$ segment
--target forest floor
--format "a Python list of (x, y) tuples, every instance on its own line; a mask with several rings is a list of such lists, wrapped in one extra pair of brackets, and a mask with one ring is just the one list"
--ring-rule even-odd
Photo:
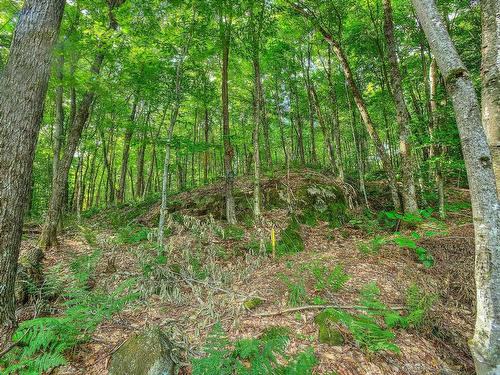
[[(472, 336), (474, 320), (474, 292), (473, 269), (474, 240), (470, 208), (466, 208), (467, 190), (455, 189), (448, 199), (454, 208), (445, 222), (430, 218), (409, 229), (399, 225), (396, 229), (403, 233), (419, 233), (418, 242), (434, 258), (434, 266), (426, 269), (411, 249), (396, 245), (391, 239), (395, 234), (380, 229), (376, 219), (369, 220), (357, 208), (338, 226), (318, 219), (300, 226), (300, 235), (305, 243), (303, 251), (274, 258), (264, 251), (275, 227), (278, 240), (290, 219), (289, 210), (266, 199), (263, 225), (253, 226), (245, 211), (240, 213), (242, 225), (227, 228), (216, 206), (221, 200), (220, 185), (215, 184), (171, 197), (171, 217), (167, 253), (168, 265), (154, 263), (158, 258), (153, 241), (158, 204), (152, 201), (136, 206), (129, 205), (85, 215), (79, 224), (71, 224), (61, 237), (60, 245), (45, 255), (44, 263), (47, 269), (57, 264), (68, 265), (76, 256), (89, 255), (99, 249), (101, 257), (92, 277), (95, 287), (111, 290), (125, 280), (137, 277), (140, 297), (111, 319), (101, 324), (90, 340), (72, 353), (69, 365), (57, 369), (54, 374), (106, 374), (111, 355), (133, 334), (153, 325), (161, 326), (179, 349), (179, 361), (185, 364), (181, 373), (190, 374), (188, 357), (200, 355), (207, 334), (217, 322), (221, 323), (230, 338), (257, 337), (268, 327), (288, 327), (290, 334), (289, 354), (293, 354), (312, 347), (318, 362), (315, 374), (474, 374), (466, 340)], [(341, 330), (346, 342), (340, 346), (318, 343), (318, 329), (314, 319), (319, 310), (312, 306), (314, 298), (350, 311), (358, 304), (360, 289), (374, 281), (380, 290), (380, 301), (392, 308), (404, 306), (406, 293), (412, 284), (418, 285), (423, 294), (438, 296), (423, 324), (417, 328), (395, 330), (395, 343), (401, 349), (399, 354), (384, 351), (372, 353), (356, 344), (347, 330)], [(316, 291), (310, 270), (315, 264), (331, 268), (341, 265), (350, 278), (339, 291)], [(285, 176), (265, 180), (263, 188), (307, 184), (301, 171), (284, 182)], [(290, 310), (290, 285), (304, 283), (306, 294), (296, 296), (298, 304), (309, 308), (297, 311)], [(250, 310), (244, 307), (245, 301), (258, 296), (264, 303)], [(250, 179), (237, 182), (238, 191), (251, 190)], [(33, 315), (34, 305), (26, 305), (20, 313), (29, 318)], [(371, 244), (377, 249), (369, 254), (360, 250), (360, 244)], [(372, 204), (372, 209), (383, 206), (381, 194)], [(25, 248), (37, 238), (27, 235), (23, 243)]]

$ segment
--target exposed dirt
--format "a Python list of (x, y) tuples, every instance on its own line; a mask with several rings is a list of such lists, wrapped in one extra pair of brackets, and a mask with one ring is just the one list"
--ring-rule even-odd
[[(473, 366), (466, 342), (473, 332), (474, 316), (473, 312), (474, 298), (473, 264), (474, 244), (470, 212), (462, 210), (459, 221), (452, 213), (447, 221), (447, 233), (420, 240), (419, 244), (425, 247), (435, 259), (437, 265), (426, 270), (411, 251), (387, 244), (376, 255), (362, 255), (358, 249), (359, 241), (371, 238), (364, 232), (348, 225), (333, 230), (323, 221), (312, 227), (301, 225), (301, 233), (305, 243), (305, 251), (277, 259), (252, 253), (247, 246), (251, 241), (268, 240), (273, 226), (279, 231), (286, 226), (288, 214), (282, 207), (265, 212), (264, 226), (258, 229), (246, 227), (241, 239), (224, 239), (214, 234), (222, 223), (217, 220), (208, 223), (189, 218), (182, 224), (172, 222), (173, 234), (169, 240), (169, 262), (184, 266), (189, 253), (203, 254), (204, 259), (211, 262), (215, 276), (210, 276), (204, 284), (187, 276), (176, 279), (182, 297), (177, 301), (154, 294), (148, 294), (99, 327), (90, 342), (77, 349), (70, 358), (70, 365), (56, 370), (54, 374), (106, 374), (110, 356), (128, 337), (150, 325), (160, 325), (168, 332), (173, 341), (191, 355), (199, 355), (207, 333), (217, 321), (221, 321), (230, 338), (257, 337), (269, 326), (285, 326), (291, 329), (290, 354), (312, 346), (320, 363), (315, 370), (319, 375), (334, 372), (340, 375), (393, 374), (474, 374)], [(375, 281), (381, 291), (381, 299), (388, 307), (404, 306), (406, 289), (416, 282), (425, 292), (438, 294), (439, 299), (433, 307), (427, 324), (420, 330), (397, 330), (395, 343), (401, 348), (401, 355), (384, 352), (373, 354), (358, 347), (346, 332), (346, 343), (336, 348), (317, 342), (317, 327), (313, 320), (318, 310), (309, 310), (266, 317), (256, 315), (287, 309), (287, 288), (279, 279), (282, 274), (305, 279), (310, 287), (305, 265), (316, 262), (333, 266), (341, 263), (351, 278), (339, 292), (328, 295), (328, 303), (348, 308), (355, 305), (363, 285)], [(116, 234), (99, 223), (93, 229), (98, 233), (96, 246), (89, 246), (79, 233), (66, 233), (59, 247), (46, 254), (44, 264), (48, 267), (57, 263), (67, 263), (77, 254), (91, 254), (97, 246), (104, 252), (95, 274), (96, 286), (109, 290), (130, 277), (141, 277), (144, 259), (153, 252), (147, 242), (136, 245), (123, 245), (116, 242)], [(241, 305), (250, 295), (264, 298), (263, 305), (252, 311), (246, 311)], [(218, 194), (220, 188), (213, 186), (197, 190), (198, 195)], [(154, 209), (141, 217), (140, 222), (151, 222), (156, 214)], [(23, 318), (31, 318), (34, 308), (27, 306), (20, 311)], [(192, 192), (175, 197), (177, 201), (194, 200)], [(183, 214), (197, 212), (188, 210), (184, 202)], [(187, 365), (183, 372), (190, 373)], [(193, 270), (188, 267), (184, 275)]]

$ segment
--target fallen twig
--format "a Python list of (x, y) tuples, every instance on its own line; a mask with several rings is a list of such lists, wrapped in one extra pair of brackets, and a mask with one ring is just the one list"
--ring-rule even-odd
[[(251, 315), (257, 317), (267, 317), (281, 315), (294, 312), (309, 310), (314, 310), (318, 309), (320, 310), (330, 308), (349, 310), (366, 310), (366, 308), (361, 306), (348, 305), (344, 306), (334, 305), (308, 305), (299, 307), (286, 309), (273, 312), (269, 312)], [(395, 307), (391, 307), (392, 310), (407, 310), (403, 307), (397, 306)]]

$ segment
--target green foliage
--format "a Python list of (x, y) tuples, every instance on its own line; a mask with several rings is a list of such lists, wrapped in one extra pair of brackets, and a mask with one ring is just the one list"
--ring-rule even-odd
[(418, 259), (426, 268), (431, 268), (434, 264), (434, 259), (432, 255), (428, 254), (427, 250), (421, 246), (418, 246), (416, 241), (422, 237), (416, 232), (413, 232), (410, 236), (406, 236), (399, 234), (394, 240), (395, 244), (402, 248), (412, 249), (416, 255)]
[(118, 241), (123, 244), (127, 244), (131, 245), (140, 243), (147, 240), (150, 232), (148, 228), (141, 226), (126, 226), (118, 229)]
[(382, 246), (386, 244), (386, 241), (384, 237), (380, 236), (377, 236), (367, 242), (360, 242), (358, 245), (358, 249), (362, 254), (367, 255), (373, 255), (378, 254)]
[(298, 281), (294, 282), (284, 275), (280, 275), (280, 280), (287, 286), (288, 292), (288, 304), (293, 307), (301, 306), (308, 301), (309, 297), (303, 280)]
[(332, 270), (325, 266), (316, 265), (312, 265), (311, 272), (315, 279), (315, 289), (320, 292), (326, 289), (332, 292), (338, 292), (350, 278), (350, 276), (344, 272), (342, 265), (336, 265)]
[(243, 238), (245, 233), (243, 229), (240, 227), (236, 225), (227, 225), (226, 227), (221, 230), (218, 234), (222, 239), (229, 240), (239, 241)]
[[(286, 229), (281, 232), (279, 240), (276, 245), (276, 255), (281, 256), (288, 254), (292, 254), (304, 251), (305, 247), (304, 242), (300, 233), (300, 225), (298, 220), (294, 216), (290, 221), (290, 222)], [(267, 248), (268, 252), (272, 251), (270, 243)]]
[[(267, 331), (263, 334), (261, 339), (244, 339), (233, 342), (228, 340), (220, 324), (217, 324), (209, 335), (205, 347), (206, 357), (192, 360), (192, 375), (264, 375), (268, 374), (287, 375), (303, 375), (312, 374), (312, 369), (317, 362), (311, 349), (301, 353), (291, 359), (284, 355), (290, 339), (280, 330)], [(283, 360), (288, 363), (283, 364)]]
[(97, 291), (89, 291), (84, 287), (90, 274), (89, 270), (96, 258), (95, 256), (77, 258), (73, 263), (71, 268), (77, 272), (72, 275), (72, 282), (65, 294), (64, 310), (61, 315), (54, 317), (42, 317), (22, 322), (14, 333), (13, 340), (19, 343), (17, 347), (5, 356), (0, 362), (0, 366), (5, 367), (2, 374), (18, 374), (23, 375), (43, 373), (66, 363), (65, 354), (71, 349), (80, 344), (89, 340), (91, 335), (100, 323), (122, 309), (130, 301), (137, 296), (128, 292), (136, 280), (129, 280), (121, 284), (110, 294)]

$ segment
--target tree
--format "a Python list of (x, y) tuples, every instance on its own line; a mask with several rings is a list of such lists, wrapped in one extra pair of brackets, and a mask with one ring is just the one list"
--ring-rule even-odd
[(498, 195), (500, 198), (500, 64), (499, 60), (500, 48), (500, 2), (497, 0), (481, 0), (482, 30), (482, 64), (481, 68), (482, 88), (481, 102), (482, 106), (482, 119), (492, 156), (494, 172), (496, 176), (497, 188)]
[[(40, 242), (43, 247), (49, 248), (57, 242), (57, 228), (61, 219), (63, 212), (69, 173), (73, 160), (74, 155), (79, 144), (83, 130), (89, 118), (92, 105), (96, 96), (96, 92), (94, 86), (84, 93), (83, 97), (72, 121), (69, 130), (65, 148), (58, 164), (58, 170), (53, 180), (52, 193)], [(105, 47), (101, 45), (90, 68), (91, 73), (94, 79), (99, 76), (105, 57)], [(122, 5), (125, 0), (107, 0), (109, 11), (109, 28), (116, 31), (119, 25), (113, 12), (118, 7)]]
[(393, 20), (391, 0), (383, 0), (384, 14), (385, 18), (384, 27), (387, 46), (388, 59), (391, 67), (392, 89), (392, 94), (396, 107), (396, 116), (399, 127), (400, 139), (400, 148), (402, 163), (403, 187), (402, 191), (404, 211), (411, 213), (418, 213), (418, 208), (414, 178), (414, 171), (411, 145), (409, 141), (410, 135), (410, 114), (408, 110), (404, 96), (402, 81), (398, 62), (396, 42), (394, 34), (394, 24)]
[(15, 315), (14, 286), (16, 276), (23, 222), (30, 193), (34, 154), (43, 114), (44, 103), (50, 72), (50, 66), (53, 47), (57, 39), (65, 4), (65, 0), (26, 0), (13, 37), (9, 58), (0, 80), (0, 174), (2, 178), (0, 185), (0, 324), (15, 325)]
[(474, 337), (470, 344), (476, 366), (476, 370), (479, 375), (492, 375), (500, 372), (500, 203), (497, 195), (490, 151), (481, 121), (480, 106), (469, 73), (457, 52), (433, 0), (412, 0), (419, 21), (425, 33), (433, 54), (446, 83), (446, 88), (452, 100), (460, 135), (463, 154), (467, 170), (474, 220), (476, 257), (475, 276), (477, 292), (477, 302), (476, 323)]
[(235, 200), (233, 195), (234, 175), (232, 163), (234, 156), (234, 149), (231, 143), (230, 134), (229, 99), (228, 75), (229, 71), (229, 59), (231, 39), (232, 23), (232, 10), (233, 5), (222, 0), (220, 12), (220, 19), (219, 23), (222, 47), (222, 86), (221, 90), (222, 100), (223, 143), (224, 145), (224, 158), (225, 188), (226, 218), (229, 224), (236, 224)]

